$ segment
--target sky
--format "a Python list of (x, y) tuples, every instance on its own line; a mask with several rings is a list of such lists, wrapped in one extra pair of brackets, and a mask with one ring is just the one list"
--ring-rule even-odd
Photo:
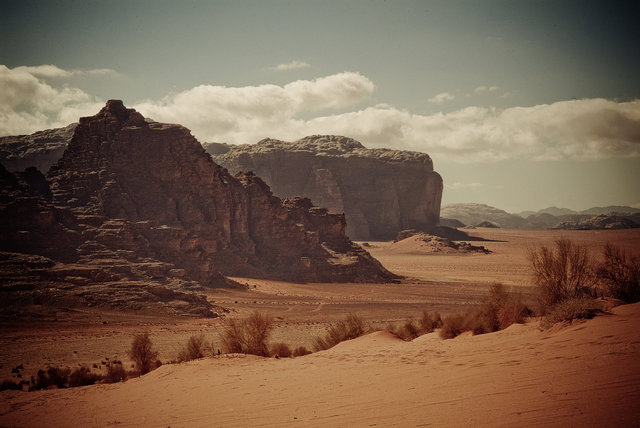
[(594, 206), (625, 205), (640, 207), (640, 25), (640, 1), (502, 1), (282, 0), (224, 1), (16, 1), (0, 0), (0, 136), (22, 134), (65, 125), (96, 113), (108, 99), (120, 99), (153, 120), (184, 124), (199, 141), (250, 145), (266, 137), (292, 141), (312, 134), (335, 134), (353, 137), (367, 146), (427, 152), (444, 181), (443, 204), (459, 202), (483, 203), (514, 212), (555, 206), (581, 210)]

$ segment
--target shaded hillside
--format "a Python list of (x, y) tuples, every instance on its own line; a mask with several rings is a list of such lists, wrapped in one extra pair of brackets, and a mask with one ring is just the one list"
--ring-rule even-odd
[(253, 145), (230, 146), (216, 143), (204, 144), (205, 149), (213, 156), (214, 160), (234, 173), (241, 171), (252, 171), (265, 180), (277, 196), (284, 197), (302, 195), (311, 199), (313, 203), (338, 213), (344, 212), (347, 220), (347, 234), (353, 239), (392, 239), (399, 231), (411, 228), (430, 231), (438, 223), (442, 190), (442, 178), (434, 171), (431, 158), (424, 153), (382, 149), (367, 149), (358, 141), (342, 136), (316, 136), (307, 137), (293, 142), (265, 139)]
[(62, 128), (51, 129), (37, 132), (30, 135), (24, 135), (0, 137), (0, 161), (8, 171), (22, 171), (29, 167), (33, 166), (41, 171), (45, 172), (60, 159), (73, 135), (77, 122)]

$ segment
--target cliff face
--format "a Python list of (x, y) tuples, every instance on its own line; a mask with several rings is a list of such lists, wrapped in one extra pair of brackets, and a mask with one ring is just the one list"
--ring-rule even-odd
[(0, 161), (8, 171), (23, 171), (27, 168), (33, 166), (39, 170), (45, 172), (60, 159), (72, 137), (77, 124), (75, 123), (62, 128), (51, 129), (37, 132), (30, 135), (24, 135), (0, 137)]
[[(62, 274), (88, 284), (100, 283), (153, 282), (155, 292), (165, 296), (204, 286), (226, 285), (224, 275), (255, 276), (295, 281), (386, 281), (395, 278), (366, 252), (346, 238), (344, 217), (313, 207), (309, 200), (299, 199), (284, 202), (272, 195), (267, 185), (253, 174), (241, 174), (236, 178), (214, 163), (195, 138), (182, 126), (148, 122), (136, 111), (124, 107), (120, 101), (110, 101), (97, 115), (81, 119), (64, 155), (49, 171), (46, 180), (31, 177), (32, 185), (3, 169), (5, 196), (0, 212), (3, 219), (16, 218), (3, 229), (1, 251), (34, 254), (51, 258), (51, 263), (65, 263)], [(38, 182), (46, 187), (37, 196)]]
[(334, 136), (310, 136), (292, 143), (269, 139), (263, 140), (254, 145), (229, 146), (213, 143), (203, 145), (216, 162), (233, 172), (252, 171), (264, 179), (276, 195), (283, 197), (302, 195), (311, 199), (317, 205), (339, 213), (344, 212), (347, 220), (347, 235), (353, 239), (393, 239), (399, 231), (410, 228), (428, 231), (438, 224), (442, 191), (442, 179), (433, 169), (431, 158), (424, 153), (379, 149), (367, 149), (359, 142), (346, 137)]

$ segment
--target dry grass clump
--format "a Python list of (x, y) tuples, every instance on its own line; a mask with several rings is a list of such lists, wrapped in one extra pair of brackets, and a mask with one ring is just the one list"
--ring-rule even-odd
[(107, 368), (107, 374), (103, 378), (103, 383), (111, 383), (124, 382), (128, 378), (128, 374), (124, 367), (120, 364), (116, 363), (111, 363)]
[(0, 385), (0, 391), (11, 390), (23, 390), (23, 385), (25, 385), (29, 383), (23, 380), (17, 382), (10, 380), (4, 380)]
[(506, 292), (502, 284), (497, 283), (491, 286), (489, 293), (480, 306), (469, 310), (463, 314), (458, 314), (447, 317), (443, 320), (440, 332), (440, 336), (445, 339), (453, 338), (466, 331), (471, 331), (475, 334), (483, 334), (498, 331), (506, 328), (515, 323), (523, 323), (527, 317), (533, 313), (530, 310), (523, 302), (519, 295), (511, 295)]
[(593, 264), (585, 247), (578, 245), (567, 239), (557, 239), (553, 248), (543, 246), (537, 249), (529, 249), (529, 258), (539, 293), (539, 312), (543, 315), (561, 301), (591, 294), (596, 281)]
[(599, 292), (604, 295), (612, 297), (628, 302), (635, 302), (640, 301), (640, 261), (636, 258), (628, 254), (620, 248), (607, 243), (603, 251), (603, 256), (604, 260), (600, 265), (597, 271), (598, 277), (601, 281)]
[(307, 355), (313, 353), (306, 348), (307, 347), (302, 346), (298, 346), (298, 347), (294, 349), (292, 355), (293, 357), (297, 357)]
[(273, 356), (279, 358), (288, 358), (292, 356), (292, 352), (290, 348), (286, 343), (280, 342), (272, 345), (271, 344), (270, 352), (271, 356)]
[(267, 357), (270, 355), (267, 342), (270, 334), (274, 326), (273, 320), (271, 316), (255, 311), (249, 317), (240, 321), (232, 319), (224, 330), (221, 338), (223, 346), (228, 353), (239, 353), (250, 354)]
[(102, 376), (98, 374), (92, 372), (89, 368), (83, 366), (76, 369), (70, 373), (68, 381), (68, 387), (74, 387), (92, 385), (101, 380)]
[(135, 335), (129, 352), (129, 356), (134, 363), (140, 375), (146, 374), (151, 370), (158, 367), (160, 365), (157, 359), (158, 355), (158, 352), (153, 350), (153, 345), (147, 332), (143, 334)]
[(567, 321), (571, 322), (575, 319), (590, 319), (603, 312), (601, 304), (598, 301), (586, 296), (580, 296), (567, 299), (556, 304), (546, 315), (541, 322), (541, 328), (545, 329), (550, 327), (559, 322)]
[(196, 359), (203, 358), (207, 349), (208, 345), (205, 339), (204, 333), (199, 335), (192, 335), (189, 339), (184, 347), (180, 351), (177, 358), (178, 362), (190, 361)]
[(430, 314), (430, 313), (424, 310), (421, 319), (416, 322), (412, 318), (408, 318), (401, 326), (397, 327), (392, 325), (387, 328), (388, 331), (405, 341), (410, 341), (422, 335), (433, 332), (436, 329), (442, 326), (442, 320), (439, 313)]
[(369, 331), (369, 327), (359, 315), (349, 313), (344, 320), (340, 321), (336, 324), (329, 327), (328, 331), (324, 338), (321, 337), (317, 337), (314, 342), (314, 351), (326, 350), (345, 340), (350, 340), (361, 336)]
[(56, 386), (59, 388), (66, 388), (71, 370), (69, 368), (53, 367), (49, 367), (46, 371), (42, 370), (39, 370), (36, 377), (31, 376), (31, 383), (28, 391), (33, 391), (42, 389), (46, 389), (52, 386)]

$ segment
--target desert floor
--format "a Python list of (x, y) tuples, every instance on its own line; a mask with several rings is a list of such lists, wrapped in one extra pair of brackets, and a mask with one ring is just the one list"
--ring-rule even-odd
[[(166, 364), (145, 376), (117, 384), (32, 392), (2, 391), (0, 426), (274, 426), (291, 425), (370, 426), (640, 426), (640, 304), (615, 307), (610, 315), (541, 332), (535, 320), (494, 334), (461, 337), (445, 341), (433, 333), (405, 343), (382, 331), (341, 344), (331, 350), (293, 359), (265, 359), (249, 356), (223, 356), (179, 364)], [(0, 379), (14, 379), (11, 369), (22, 363), (24, 378), (47, 366), (103, 365), (109, 358), (127, 361), (126, 352), (135, 333), (149, 332), (163, 362), (173, 360), (190, 335), (203, 333), (217, 351), (219, 331), (228, 317), (242, 317), (256, 309), (271, 314), (277, 322), (271, 341), (311, 347), (313, 338), (350, 312), (358, 314), (377, 327), (419, 316), (423, 309), (444, 314), (462, 311), (480, 300), (491, 283), (501, 282), (533, 303), (526, 249), (549, 244), (562, 235), (590, 248), (596, 254), (606, 242), (616, 243), (640, 257), (640, 231), (523, 231), (492, 229), (468, 229), (469, 234), (488, 240), (475, 243), (493, 251), (487, 255), (431, 254), (424, 248), (400, 248), (388, 242), (369, 242), (367, 249), (389, 269), (407, 278), (396, 284), (301, 284), (238, 278), (248, 288), (210, 291), (208, 298), (231, 311), (218, 319), (163, 318), (155, 316), (72, 310), (0, 323)]]

